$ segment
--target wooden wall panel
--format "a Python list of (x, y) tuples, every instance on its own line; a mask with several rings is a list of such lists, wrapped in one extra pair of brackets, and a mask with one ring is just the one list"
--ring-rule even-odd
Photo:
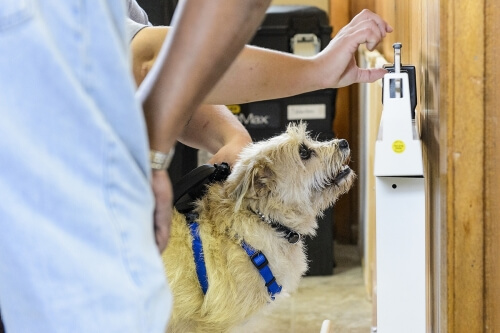
[[(355, 232), (357, 223), (354, 216), (354, 212), (356, 212), (357, 200), (355, 190), (351, 190), (347, 194), (340, 197), (336, 204), (333, 212), (334, 218), (334, 231), (336, 242), (345, 244), (354, 243), (358, 240), (354, 237), (357, 233)], [(352, 150), (356, 151), (357, 144), (356, 139), (357, 135), (351, 128), (353, 112), (351, 113), (350, 88), (348, 87), (337, 89), (336, 106), (336, 112), (333, 129), (337, 137), (347, 139)], [(330, 22), (333, 28), (333, 36), (344, 26), (349, 23), (350, 18), (349, 5), (350, 0), (339, 0), (330, 2)], [(351, 165), (354, 171), (358, 171), (354, 161)]]
[[(382, 100), (382, 84), (380, 80), (373, 83), (359, 85), (359, 118), (360, 124), (359, 128), (360, 144), (359, 151), (355, 156), (359, 160), (360, 170), (358, 184), (360, 191), (360, 206), (359, 218), (362, 228), (360, 235), (361, 242), (360, 247), (363, 258), (362, 263), (366, 290), (369, 299), (371, 299), (375, 309), (376, 301), (376, 271), (376, 259), (375, 261), (376, 241), (375, 233), (376, 225), (375, 177), (374, 175), (375, 145), (378, 133), (383, 106), (381, 102)], [(365, 47), (361, 47), (359, 59), (361, 65), (366, 68), (378, 68), (387, 63), (387, 60), (377, 51), (369, 52)]]
[(350, 3), (350, 13), (352, 18), (364, 9), (368, 9), (374, 12), (376, 12), (376, 4), (377, 0), (351, 0)]
[(418, 87), (420, 96), (419, 101), (421, 109), (422, 136), (424, 140), (424, 154), (428, 187), (427, 210), (429, 233), (430, 281), (429, 290), (431, 327), (433, 332), (447, 332), (447, 268), (445, 264), (447, 260), (446, 245), (446, 185), (447, 181), (446, 170), (446, 117), (440, 110), (440, 101), (443, 94), (440, 89), (440, 61), (440, 42), (441, 38), (440, 31), (440, 5), (438, 1), (423, 1), (422, 6), (422, 26), (426, 27), (421, 36), (422, 40), (421, 47), (421, 67), (417, 73)]
[(447, 181), (446, 201), (447, 221), (447, 244), (448, 332), (482, 332), (484, 328), (484, 247), (484, 169), (483, 164), (485, 159), (484, 142), (484, 30), (484, 2), (478, 1), (473, 3), (467, 0), (442, 1), (441, 30), (442, 39), (441, 48), (442, 55), (440, 80), (442, 91), (440, 110), (446, 117)]
[(500, 149), (499, 145), (500, 139), (498, 128), (500, 121), (500, 76), (498, 62), (498, 56), (500, 52), (500, 38), (498, 34), (500, 30), (500, 3), (496, 0), (487, 0), (485, 9), (486, 35), (486, 63), (485, 82), (486, 86), (485, 97), (485, 110), (486, 114), (485, 129), (485, 144), (486, 150), (485, 167), (486, 171), (485, 178), (485, 198), (486, 202), (485, 229), (485, 249), (486, 253), (485, 260), (485, 302), (486, 332), (500, 332), (500, 203), (500, 176), (498, 171), (500, 163)]

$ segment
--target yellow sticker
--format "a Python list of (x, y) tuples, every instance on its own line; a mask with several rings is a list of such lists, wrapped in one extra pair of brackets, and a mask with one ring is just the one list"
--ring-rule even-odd
[(405, 150), (405, 144), (404, 142), (400, 140), (393, 141), (392, 148), (395, 153), (403, 153)]
[(240, 113), (241, 111), (241, 106), (239, 105), (227, 105), (227, 107), (232, 113), (236, 115)]

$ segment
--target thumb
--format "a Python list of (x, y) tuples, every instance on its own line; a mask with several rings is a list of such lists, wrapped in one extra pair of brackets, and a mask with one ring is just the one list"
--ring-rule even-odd
[(357, 78), (358, 83), (369, 83), (374, 82), (382, 78), (388, 71), (382, 68), (375, 68), (373, 69), (359, 69), (358, 74), (358, 80)]

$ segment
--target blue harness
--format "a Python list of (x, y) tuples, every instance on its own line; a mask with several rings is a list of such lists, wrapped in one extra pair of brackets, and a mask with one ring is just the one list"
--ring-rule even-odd
[[(252, 262), (259, 272), (265, 283), (268, 292), (272, 300), (275, 300), (275, 295), (281, 293), (282, 287), (277, 282), (268, 264), (269, 264), (267, 259), (263, 253), (255, 249), (242, 240), (241, 246), (246, 252)], [(194, 220), (197, 218), (197, 214), (186, 214), (187, 219), (193, 239), (192, 246), (198, 278), (200, 285), (204, 294), (206, 294), (208, 287), (208, 280), (201, 238), (199, 232), (199, 224)]]

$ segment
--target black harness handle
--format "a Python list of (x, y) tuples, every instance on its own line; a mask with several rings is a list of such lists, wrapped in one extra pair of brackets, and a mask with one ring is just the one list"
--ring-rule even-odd
[(211, 165), (207, 164), (202, 165), (194, 169), (181, 178), (182, 179), (173, 186), (174, 194), (174, 207), (181, 213), (187, 213), (193, 209), (193, 203), (200, 198), (206, 193), (207, 187), (211, 183), (223, 181), (230, 175), (230, 168), (227, 163), (223, 162), (224, 163)]

